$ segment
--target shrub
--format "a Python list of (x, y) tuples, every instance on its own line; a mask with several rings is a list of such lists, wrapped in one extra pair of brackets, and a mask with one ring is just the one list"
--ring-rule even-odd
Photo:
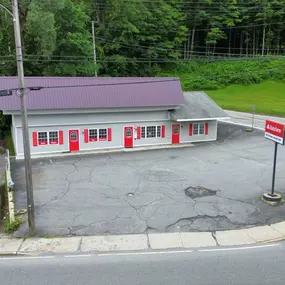
[(11, 223), (9, 218), (7, 218), (4, 229), (4, 232), (8, 234), (15, 232), (20, 226), (21, 225), (21, 221), (18, 219), (16, 219), (12, 222)]
[(181, 78), (182, 86), (184, 90), (213, 90), (225, 87), (231, 84), (241, 84), (245, 85), (255, 83), (261, 83), (261, 82), (269, 79), (278, 80), (285, 80), (285, 60), (281, 59), (277, 60), (255, 59), (249, 60), (231, 60), (225, 61), (203, 62), (192, 61), (173, 63), (175, 64), (165, 66), (162, 72), (158, 72), (157, 75), (162, 76), (172, 76)]

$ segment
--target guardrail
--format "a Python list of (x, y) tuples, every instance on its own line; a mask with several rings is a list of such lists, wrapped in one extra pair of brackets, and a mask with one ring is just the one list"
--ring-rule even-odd
[(13, 222), (15, 219), (14, 199), (13, 195), (14, 185), (15, 185), (12, 179), (11, 174), (11, 167), (9, 150), (7, 148), (6, 153), (6, 163), (5, 167), (6, 177), (6, 188), (7, 190), (9, 214), (10, 222)]

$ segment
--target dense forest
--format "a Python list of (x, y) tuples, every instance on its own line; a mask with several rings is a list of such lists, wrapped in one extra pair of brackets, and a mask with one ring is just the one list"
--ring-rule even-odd
[[(285, 0), (125, 0), (20, 0), (20, 19), (24, 52), (25, 74), (30, 75), (62, 75), (81, 76), (94, 75), (96, 69), (100, 76), (150, 76), (163, 72), (174, 65), (188, 63), (192, 66), (197, 66), (197, 62), (202, 64), (220, 61), (244, 61), (277, 59), (282, 60), (285, 49)], [(11, 75), (16, 74), (14, 37), (12, 18), (4, 9), (0, 9), (0, 75)], [(92, 21), (94, 21), (97, 61), (96, 68), (93, 60)], [(11, 5), (10, 0), (2, 0), (1, 4), (10, 9)]]

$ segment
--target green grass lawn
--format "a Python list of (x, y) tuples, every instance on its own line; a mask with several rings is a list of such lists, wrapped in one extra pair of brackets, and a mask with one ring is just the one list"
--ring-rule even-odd
[(4, 144), (5, 148), (8, 148), (10, 152), (9, 151), (10, 156), (15, 156), (15, 150), (12, 137), (11, 136), (7, 136), (4, 141)]
[(225, 88), (213, 91), (206, 91), (207, 94), (220, 106), (224, 109), (247, 112), (252, 112), (252, 105), (256, 105), (256, 113), (280, 116), (285, 116), (285, 82), (266, 81), (260, 84), (244, 85), (232, 85)]

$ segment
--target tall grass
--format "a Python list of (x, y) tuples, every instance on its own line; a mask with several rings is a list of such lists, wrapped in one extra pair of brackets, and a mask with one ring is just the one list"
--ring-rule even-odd
[(223, 88), (232, 84), (239, 84), (246, 85), (256, 83), (260, 83), (266, 80), (281, 80), (285, 79), (285, 57), (284, 59), (272, 60), (247, 60), (227, 61), (205, 62), (200, 62), (192, 61), (174, 64), (166, 66), (163, 71), (159, 72), (158, 76), (165, 76), (180, 77), (182, 85), (184, 91), (199, 90), (215, 90)]

